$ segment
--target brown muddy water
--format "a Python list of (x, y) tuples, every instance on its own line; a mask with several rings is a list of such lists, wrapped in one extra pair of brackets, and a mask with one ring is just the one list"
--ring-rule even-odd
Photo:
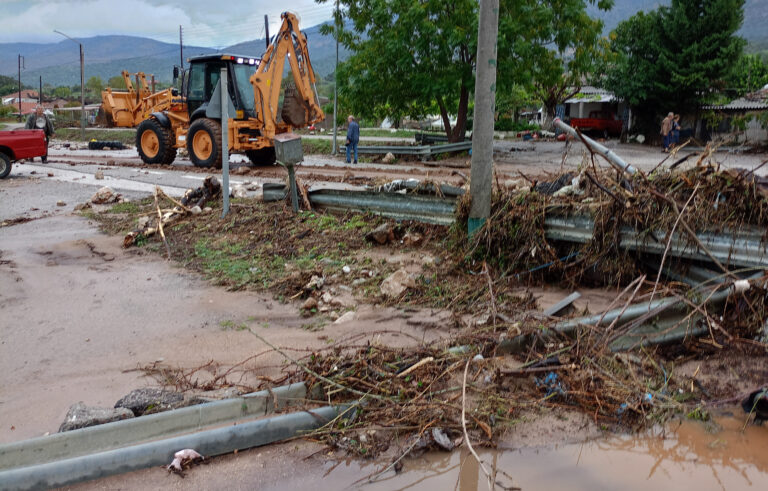
[[(749, 426), (742, 432), (745, 419), (740, 417), (722, 417), (717, 424), (693, 422), (674, 423), (664, 432), (656, 431), (640, 436), (615, 436), (578, 444), (566, 444), (548, 448), (505, 449), (479, 452), (489, 469), (495, 466), (498, 471), (497, 482), (504, 486), (515, 485), (524, 491), (560, 489), (609, 490), (717, 490), (768, 489), (768, 426)], [(382, 465), (352, 461), (326, 464), (327, 472), (322, 481), (317, 481), (320, 489), (361, 488), (372, 490), (390, 490), (421, 489), (474, 491), (488, 489), (487, 480), (467, 451), (451, 453), (430, 453), (415, 459), (404, 459), (404, 470), (397, 475), (391, 470), (369, 485), (363, 478), (380, 470)], [(291, 489), (290, 483), (283, 482), (271, 489)]]

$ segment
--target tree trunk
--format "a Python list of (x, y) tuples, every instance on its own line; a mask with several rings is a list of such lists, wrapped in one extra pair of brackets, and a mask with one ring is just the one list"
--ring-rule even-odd
[(464, 141), (466, 129), (468, 106), (469, 91), (463, 82), (460, 91), (460, 98), (459, 102), (456, 126), (454, 127), (452, 132), (449, 136), (449, 141), (451, 143)]
[(441, 118), (443, 122), (444, 130), (450, 142), (452, 135), (452, 129), (451, 127), (448, 113), (442, 97), (438, 96), (437, 101), (440, 112)]

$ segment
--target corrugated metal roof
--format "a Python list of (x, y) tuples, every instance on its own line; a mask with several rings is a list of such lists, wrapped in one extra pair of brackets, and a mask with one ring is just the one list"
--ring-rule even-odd
[(715, 110), (768, 110), (768, 103), (754, 100), (750, 100), (743, 98), (739, 98), (727, 104), (702, 106), (704, 109)]

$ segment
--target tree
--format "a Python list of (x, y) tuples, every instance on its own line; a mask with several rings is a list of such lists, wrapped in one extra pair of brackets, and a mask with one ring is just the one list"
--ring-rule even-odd
[(696, 112), (715, 89), (723, 88), (735, 62), (740, 58), (745, 42), (735, 34), (742, 24), (744, 0), (672, 0), (669, 7), (662, 7), (646, 14), (641, 12), (618, 25), (615, 31), (611, 33), (610, 60), (605, 70), (603, 86), (634, 106), (642, 126), (656, 125), (659, 115), (668, 112)]
[(125, 79), (121, 76), (113, 76), (108, 79), (107, 85), (113, 89), (127, 89)]
[(94, 96), (99, 96), (104, 87), (104, 82), (100, 77), (96, 76), (91, 76), (88, 80), (85, 85), (86, 85), (86, 91), (90, 93)]
[[(443, 0), (342, 0), (344, 15), (352, 21), (352, 30), (342, 30), (339, 41), (353, 53), (339, 68), (339, 97), (355, 114), (380, 119), (386, 117), (397, 120), (404, 116), (419, 118), (434, 110), (439, 113), (450, 141), (458, 141), (463, 138), (466, 128), (470, 97), (474, 87), (474, 74), (477, 38), (478, 0), (458, 0), (447, 2)], [(594, 54), (600, 26), (586, 15), (586, 3), (609, 9), (613, 0), (564, 0), (543, 2), (532, 0), (501, 0), (498, 45), (498, 60), (497, 92), (501, 94), (517, 85), (532, 87), (533, 77), (543, 86), (569, 82), (581, 75), (582, 69), (569, 69), (572, 58), (580, 65)], [(322, 30), (326, 34), (333, 34), (335, 25), (325, 25)], [(456, 121), (452, 124), (450, 115), (456, 115)], [(574, 75), (565, 81), (565, 73)]]
[(71, 90), (69, 87), (63, 86), (61, 87), (57, 87), (53, 89), (53, 93), (56, 98), (67, 99), (71, 94)]
[(763, 58), (758, 55), (750, 54), (742, 54), (734, 65), (726, 81), (727, 88), (735, 91), (739, 96), (759, 90), (768, 83), (768, 64)]

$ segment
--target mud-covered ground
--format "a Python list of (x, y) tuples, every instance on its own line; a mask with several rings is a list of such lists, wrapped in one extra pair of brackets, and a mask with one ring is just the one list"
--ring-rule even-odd
[[(312, 210), (293, 217), (282, 203), (266, 205), (235, 201), (231, 216), (221, 221), (217, 211), (176, 222), (166, 230), (174, 261), (165, 261), (163, 243), (154, 237), (128, 250), (121, 248), (122, 235), (135, 227), (138, 215), (154, 210), (141, 191), (125, 192), (132, 203), (109, 211), (94, 209), (81, 216), (71, 214), (72, 205), (84, 201), (101, 183), (56, 182), (46, 174), (26, 172), (0, 184), (1, 199), (12, 196), (13, 207), (4, 209), (1, 219), (14, 221), (0, 228), (0, 339), (0, 410), (3, 414), (0, 441), (14, 441), (56, 431), (69, 405), (81, 400), (90, 405), (109, 406), (133, 388), (158, 383), (138, 368), (154, 365), (188, 370), (211, 362), (225, 368), (257, 355), (229, 382), (246, 389), (280, 382), (286, 374), (284, 359), (250, 334), (251, 330), (300, 357), (332, 348), (369, 343), (398, 347), (445, 346), (467, 329), (488, 330), (487, 280), (480, 267), (459, 269), (451, 230), (404, 223), (394, 228), (394, 241), (384, 246), (365, 241), (364, 234), (383, 222), (380, 218), (354, 215), (335, 216)], [(765, 357), (748, 345), (718, 349), (705, 339), (688, 344), (685, 350), (664, 354), (686, 391), (726, 406), (738, 402), (737, 396), (767, 380)], [(605, 429), (598, 420), (560, 405), (537, 404), (516, 414), (516, 423), (501, 435), (501, 441), (537, 446), (600, 436)], [(349, 167), (324, 157), (311, 171), (316, 180), (378, 179), (411, 175), (463, 183), (455, 168), (406, 163), (393, 168)], [(223, 458), (223, 468), (236, 475), (246, 465), (283, 473), (321, 448), (302, 442), (266, 449)], [(563, 146), (537, 144), (537, 150), (510, 150), (498, 166), (506, 179), (535, 177), (560, 168)], [(568, 288), (522, 283), (505, 291), (496, 308), (506, 315), (546, 308), (571, 292)], [(145, 168), (110, 156), (63, 155), (59, 165), (78, 170), (100, 166), (109, 178), (110, 168)], [(618, 297), (621, 287), (579, 290), (584, 294), (573, 312), (599, 312)], [(396, 299), (384, 297), (378, 287), (383, 279), (401, 267), (414, 276), (415, 286)], [(621, 147), (642, 166), (651, 167), (662, 157), (648, 148)], [(766, 156), (722, 154), (724, 166), (757, 167)], [(245, 175), (281, 179), (280, 169), (246, 168)], [(321, 291), (305, 288), (314, 275), (327, 279)], [(181, 163), (161, 172), (202, 173)], [(383, 459), (402, 451), (405, 443), (395, 441)], [(153, 473), (153, 485), (173, 487), (186, 481), (158, 481)], [(324, 463), (306, 467), (311, 476), (325, 472)], [(469, 159), (457, 156), (445, 164), (463, 166)], [(263, 464), (264, 457), (284, 463), (277, 468)], [(583, 159), (572, 149), (567, 160), (573, 164)], [(66, 206), (57, 206), (56, 193), (66, 194)], [(303, 308), (309, 296), (318, 300), (317, 307)], [(408, 234), (422, 238), (417, 245), (404, 239)], [(536, 386), (531, 375), (524, 380), (529, 389)], [(218, 458), (206, 472), (215, 476)], [(347, 323), (333, 320), (350, 312)], [(328, 456), (342, 459), (343, 451)]]

